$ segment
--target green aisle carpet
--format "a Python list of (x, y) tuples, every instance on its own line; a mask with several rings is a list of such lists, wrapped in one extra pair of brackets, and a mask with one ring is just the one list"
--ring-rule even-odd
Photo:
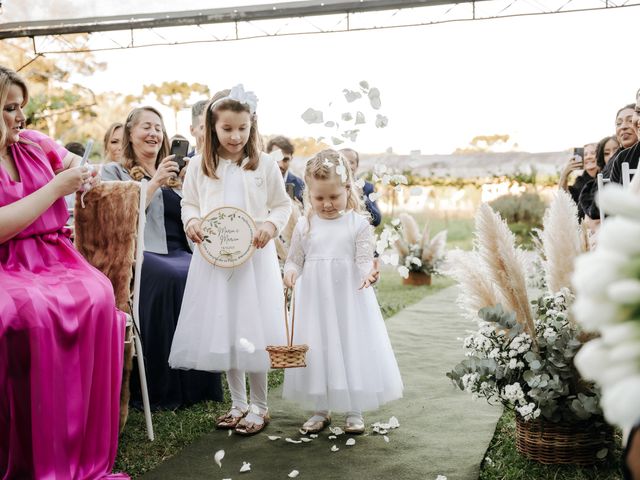
[[(366, 415), (367, 436), (353, 436), (341, 435), (334, 439), (327, 438), (332, 433), (327, 429), (311, 442), (298, 444), (286, 442), (284, 438), (299, 439), (298, 429), (308, 414), (280, 398), (280, 389), (269, 393), (272, 422), (263, 433), (247, 439), (218, 430), (205, 435), (143, 477), (147, 479), (287, 479), (290, 471), (299, 470), (298, 479), (339, 480), (349, 479), (376, 480), (435, 480), (439, 474), (451, 480), (476, 479), (483, 456), (492, 438), (501, 410), (454, 388), (444, 374), (463, 356), (458, 338), (473, 326), (460, 316), (455, 300), (458, 287), (450, 287), (407, 308), (386, 322), (405, 385), (404, 398)], [(368, 426), (375, 422), (387, 422), (392, 415), (398, 418), (401, 427), (388, 432), (388, 443)], [(226, 451), (221, 468), (214, 463), (214, 453), (219, 450)], [(251, 472), (239, 473), (243, 462), (251, 463)], [(335, 416), (333, 426), (341, 426), (344, 418)], [(355, 446), (345, 446), (347, 438), (356, 438)], [(270, 441), (268, 435), (281, 436), (280, 440)], [(340, 450), (331, 452), (333, 444)]]

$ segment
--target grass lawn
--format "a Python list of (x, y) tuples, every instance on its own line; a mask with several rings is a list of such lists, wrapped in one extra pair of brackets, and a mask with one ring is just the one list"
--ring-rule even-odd
[[(156, 439), (150, 443), (146, 436), (144, 416), (141, 411), (130, 409), (128, 422), (120, 438), (118, 454), (114, 471), (126, 471), (133, 479), (140, 476), (177, 452), (203, 434), (214, 429), (215, 418), (225, 412), (230, 406), (230, 399), (225, 387), (225, 402), (207, 402), (174, 411), (165, 411), (153, 412), (153, 420)], [(441, 277), (434, 277), (433, 286), (402, 286), (400, 277), (394, 270), (384, 268), (377, 290), (378, 299), (382, 307), (383, 315), (387, 318), (409, 305), (418, 301), (425, 296), (453, 284), (451, 280)], [(269, 373), (269, 389), (274, 388), (282, 383), (284, 377), (283, 370), (275, 370)]]

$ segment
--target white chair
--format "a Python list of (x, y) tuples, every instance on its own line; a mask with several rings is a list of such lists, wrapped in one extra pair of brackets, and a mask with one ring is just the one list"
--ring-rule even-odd
[[(104, 273), (113, 283), (117, 307), (130, 313), (127, 316), (127, 327), (131, 327), (132, 333), (126, 343), (132, 343), (137, 361), (148, 440), (154, 441), (154, 434), (147, 385), (139, 323), (139, 304), (141, 272), (144, 255), (144, 234), (147, 180), (140, 182), (103, 182), (85, 195), (85, 210), (76, 200), (75, 217), (75, 240), (76, 246), (89, 262)], [(136, 207), (134, 212), (132, 205)]]
[(609, 178), (604, 178), (602, 173), (597, 173), (597, 201), (600, 213), (600, 218), (601, 222), (604, 221), (605, 215), (605, 207), (602, 203), (601, 198), (601, 193), (605, 185), (611, 181)]
[(637, 168), (635, 169), (630, 169), (629, 163), (628, 162), (624, 162), (623, 164), (622, 162), (622, 183), (624, 188), (628, 187), (631, 181), (631, 175), (635, 175), (637, 172)]

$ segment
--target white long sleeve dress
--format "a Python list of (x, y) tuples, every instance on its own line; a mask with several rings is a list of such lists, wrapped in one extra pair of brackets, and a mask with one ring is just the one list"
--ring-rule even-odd
[(373, 260), (373, 243), (372, 230), (367, 220), (352, 210), (339, 218), (329, 220), (313, 215), (310, 220), (310, 229), (307, 218), (300, 219), (294, 232), (285, 271), (296, 270), (299, 274), (295, 288), (295, 344), (309, 344), (306, 368), (288, 369), (285, 373), (283, 397), (311, 410), (327, 410), (342, 412), (375, 410), (381, 405), (402, 396), (403, 384), (381, 312), (373, 288), (358, 289), (371, 269)]

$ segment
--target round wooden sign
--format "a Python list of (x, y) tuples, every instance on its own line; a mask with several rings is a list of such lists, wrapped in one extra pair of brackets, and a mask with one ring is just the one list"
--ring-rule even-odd
[(252, 218), (243, 210), (233, 207), (220, 207), (207, 214), (200, 224), (204, 234), (204, 241), (198, 244), (201, 253), (206, 260), (216, 266), (227, 268), (239, 266), (251, 257), (255, 250), (253, 243), (256, 226)]

